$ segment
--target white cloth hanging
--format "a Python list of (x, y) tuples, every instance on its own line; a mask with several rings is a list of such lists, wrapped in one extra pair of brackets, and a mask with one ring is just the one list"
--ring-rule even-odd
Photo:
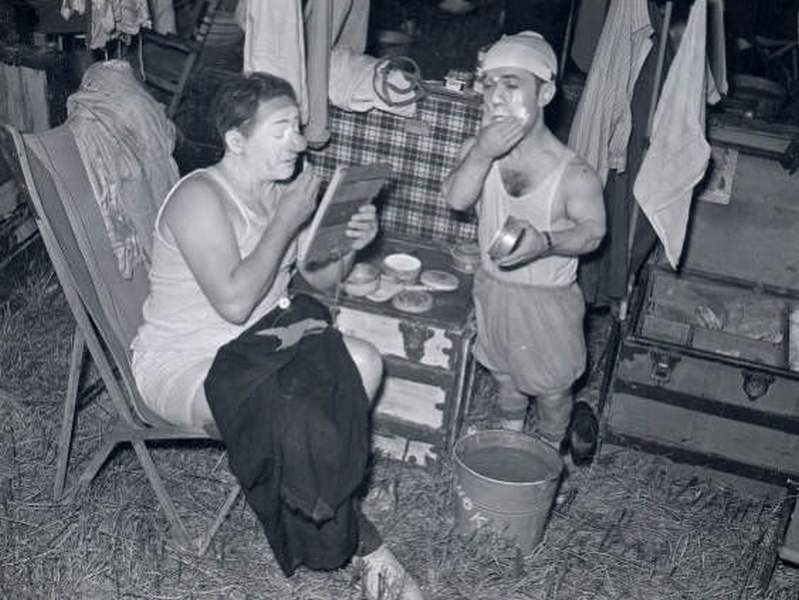
[(306, 78), (306, 65), (303, 16), (300, 0), (261, 0), (249, 2), (241, 0), (237, 8), (237, 16), (245, 32), (245, 39), (243, 55), (243, 73), (266, 72), (284, 79), (291, 84), (297, 96), (302, 122), (308, 122), (308, 92)]
[(175, 126), (165, 115), (164, 107), (155, 100), (135, 77), (130, 64), (122, 59), (93, 63), (83, 76), (80, 89), (67, 98), (68, 125), (73, 134), (107, 230), (112, 249), (118, 260), (120, 272), (125, 279), (133, 276), (134, 268), (140, 262), (149, 263), (152, 253), (152, 239), (156, 215), (167, 193), (178, 179), (178, 168), (172, 156), (175, 143)]
[[(309, 115), (308, 96), (311, 92), (307, 80), (304, 22), (313, 6), (309, 3), (303, 16), (300, 0), (239, 0), (236, 10), (237, 20), (245, 31), (244, 60), (243, 69), (245, 73), (260, 71), (280, 76), (291, 83), (297, 95), (303, 123), (307, 123)], [(332, 0), (331, 13), (332, 50), (330, 57), (330, 70), (327, 94), (333, 104), (346, 110), (361, 112), (375, 108), (403, 116), (412, 116), (415, 112), (415, 105), (402, 102), (415, 94), (412, 88), (406, 93), (391, 92), (392, 100), (401, 106), (390, 105), (380, 99), (373, 88), (374, 70), (379, 60), (364, 53), (367, 39), (369, 16), (369, 0)], [(400, 89), (408, 88), (408, 83), (398, 71), (393, 70), (377, 76), (388, 78), (389, 83)]]
[(643, 212), (649, 220), (664, 247), (667, 258), (675, 269), (681, 256), (686, 233), (694, 187), (704, 176), (710, 154), (710, 147), (705, 137), (705, 108), (707, 89), (706, 33), (707, 27), (707, 0), (695, 0), (677, 53), (670, 67), (655, 113), (649, 148), (641, 165), (634, 187), (634, 194)]

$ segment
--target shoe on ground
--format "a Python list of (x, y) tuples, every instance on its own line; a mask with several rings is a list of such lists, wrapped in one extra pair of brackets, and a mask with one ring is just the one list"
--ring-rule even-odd
[(415, 580), (405, 569), (386, 545), (382, 544), (379, 548), (369, 554), (355, 559), (354, 563), (362, 569), (361, 577), (364, 597), (370, 600), (426, 600)]
[(583, 466), (588, 465), (593, 461), (598, 447), (599, 427), (597, 419), (590, 405), (580, 400), (574, 407), (568, 437), (568, 444), (572, 462), (577, 466)]

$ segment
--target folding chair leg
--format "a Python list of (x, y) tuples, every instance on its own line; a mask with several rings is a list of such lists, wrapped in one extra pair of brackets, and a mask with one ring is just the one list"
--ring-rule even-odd
[(193, 551), (193, 545), (185, 528), (168, 493), (153, 461), (143, 441), (139, 440), (134, 440), (132, 445), (147, 476), (169, 523), (173, 530), (179, 544), (185, 549), (189, 551)]
[(462, 343), (461, 354), (461, 365), (458, 376), (458, 381), (455, 396), (455, 402), (450, 419), (448, 437), (448, 449), (452, 450), (459, 436), (460, 429), (470, 410), (476, 370), (475, 359), (471, 354), (475, 341), (476, 334), (473, 332), (466, 335)]
[(96, 452), (78, 479), (78, 487), (84, 486), (88, 486), (105, 463), (113, 450), (119, 442), (115, 437), (105, 442), (101, 450)]
[(68, 383), (61, 428), (58, 445), (58, 450), (55, 479), (53, 493), (54, 500), (59, 500), (63, 495), (71, 447), (79, 386), (86, 346), (84, 337), (79, 327), (76, 327), (73, 337), (73, 342), (69, 368)]
[(241, 492), (241, 486), (237, 483), (231, 490), (225, 502), (219, 511), (213, 523), (207, 532), (200, 540), (198, 556), (204, 556), (208, 549), (213, 538), (221, 525), (232, 509)]

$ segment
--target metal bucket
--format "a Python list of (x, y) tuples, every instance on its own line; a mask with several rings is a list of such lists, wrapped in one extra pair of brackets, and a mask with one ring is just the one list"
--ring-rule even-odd
[(477, 431), (465, 436), (455, 444), (454, 451), (456, 486), (456, 531), (468, 535), (486, 525), (514, 542), (526, 553), (539, 544), (543, 536), (563, 468), (562, 460), (554, 449), (539, 440), (520, 432), (499, 430)]

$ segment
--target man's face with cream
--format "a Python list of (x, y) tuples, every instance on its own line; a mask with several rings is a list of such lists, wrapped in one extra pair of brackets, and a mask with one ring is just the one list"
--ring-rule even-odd
[(487, 124), (495, 120), (512, 117), (523, 121), (527, 130), (532, 129), (540, 117), (544, 106), (552, 99), (550, 93), (544, 93), (546, 88), (553, 85), (544, 82), (527, 70), (516, 67), (498, 67), (485, 72), (483, 78), (484, 109), (483, 123)]

